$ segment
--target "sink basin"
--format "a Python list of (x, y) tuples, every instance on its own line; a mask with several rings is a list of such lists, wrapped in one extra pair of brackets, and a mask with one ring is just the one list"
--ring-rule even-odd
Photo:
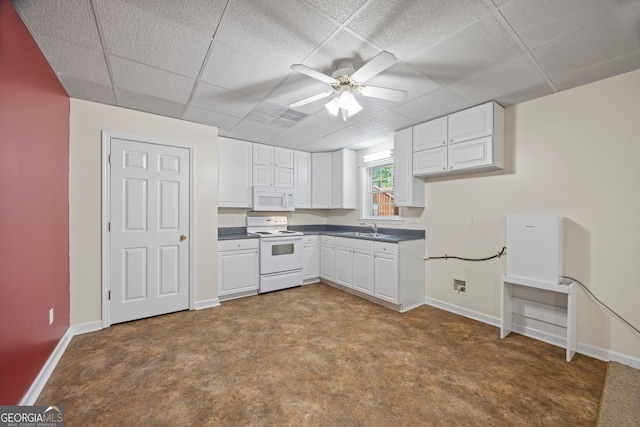
[(387, 235), (383, 233), (363, 232), (344, 232), (343, 235), (359, 236), (368, 237), (380, 237), (385, 236)]

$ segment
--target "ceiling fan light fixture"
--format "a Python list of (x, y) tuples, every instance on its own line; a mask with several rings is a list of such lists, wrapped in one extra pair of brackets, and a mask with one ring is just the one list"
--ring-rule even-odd
[(325, 105), (326, 108), (329, 112), (331, 114), (334, 116), (338, 115), (340, 109), (339, 104), (339, 99), (340, 98), (336, 97), (326, 104)]

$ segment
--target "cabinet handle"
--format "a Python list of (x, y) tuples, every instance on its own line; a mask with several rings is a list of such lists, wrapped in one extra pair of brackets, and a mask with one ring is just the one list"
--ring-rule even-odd
[(453, 169), (453, 165), (452, 167), (451, 165), (449, 169), (452, 170)]
[(446, 167), (442, 167), (442, 170), (446, 170)]
[(447, 142), (445, 139), (442, 143), (442, 145), (445, 145)]

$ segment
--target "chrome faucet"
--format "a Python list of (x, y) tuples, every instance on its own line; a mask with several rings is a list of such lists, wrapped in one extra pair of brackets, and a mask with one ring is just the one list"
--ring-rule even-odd
[(378, 233), (377, 229), (377, 225), (372, 221), (371, 223), (361, 222), (360, 223), (361, 225), (365, 225), (373, 229), (374, 234), (376, 234)]

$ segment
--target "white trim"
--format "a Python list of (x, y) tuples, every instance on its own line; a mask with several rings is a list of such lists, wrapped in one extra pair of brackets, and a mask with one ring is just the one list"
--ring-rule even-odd
[(80, 335), (101, 330), (103, 329), (101, 321), (92, 321), (94, 322), (89, 322), (81, 324), (75, 325), (71, 325), (69, 329), (73, 336)]
[(110, 261), (109, 257), (110, 251), (110, 241), (107, 226), (110, 221), (109, 215), (111, 202), (109, 198), (110, 192), (110, 171), (108, 160), (111, 150), (111, 143), (112, 138), (131, 140), (138, 142), (161, 145), (179, 148), (186, 148), (189, 152), (189, 164), (190, 168), (189, 181), (190, 186), (189, 205), (190, 214), (189, 243), (189, 310), (196, 310), (195, 293), (195, 243), (196, 239), (195, 218), (195, 203), (194, 199), (195, 191), (194, 183), (195, 169), (195, 145), (157, 139), (143, 136), (103, 131), (102, 131), (102, 224), (102, 258), (101, 262), (102, 272), (102, 329), (111, 326), (110, 315), (110, 307), (108, 297), (110, 279), (109, 274)]
[(69, 327), (62, 337), (49, 357), (42, 368), (29, 389), (23, 397), (19, 404), (21, 406), (29, 406), (34, 404), (50, 377), (74, 335)]
[(219, 298), (215, 298), (213, 299), (205, 300), (196, 302), (195, 301), (193, 310), (199, 310), (217, 307), (221, 305), (220, 302)]
[[(603, 361), (614, 361), (640, 370), (640, 358), (637, 358), (610, 350), (584, 343), (578, 342), (576, 352)], [(470, 310), (448, 303), (430, 298), (425, 298), (426, 304), (447, 311), (492, 325), (500, 328), (500, 319)], [(515, 324), (512, 327), (513, 332), (551, 344), (564, 348), (566, 345), (566, 337), (552, 334), (521, 325)], [(499, 330), (496, 332), (499, 337)]]
[(428, 305), (448, 311), (453, 313), (489, 324), (493, 326), (500, 327), (500, 319), (461, 307), (441, 301), (426, 297), (424, 302)]

